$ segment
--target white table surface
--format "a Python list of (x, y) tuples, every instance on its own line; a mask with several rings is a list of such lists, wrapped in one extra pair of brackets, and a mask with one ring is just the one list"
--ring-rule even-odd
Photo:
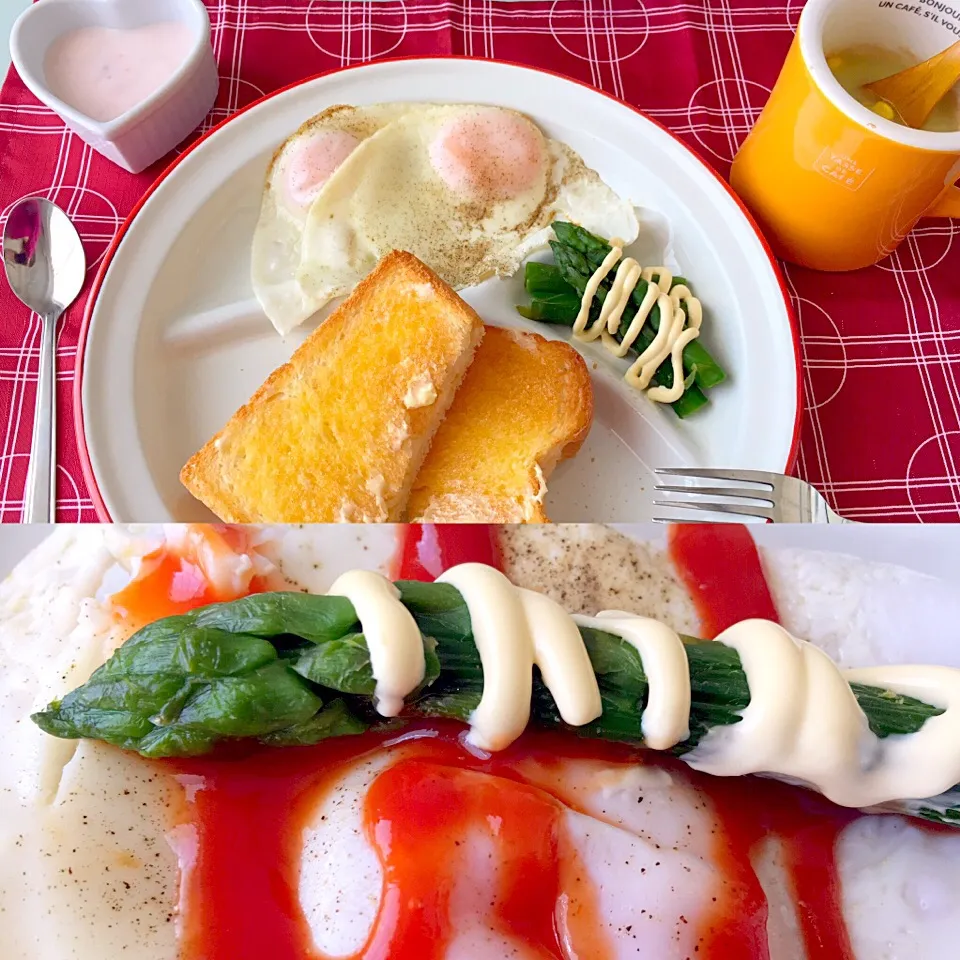
[(0, 76), (5, 76), (10, 63), (9, 52), (9, 39), (12, 26), (14, 22), (20, 14), (24, 10), (30, 5), (30, 0), (0, 0), (0, 37), (2, 41), (0, 45)]

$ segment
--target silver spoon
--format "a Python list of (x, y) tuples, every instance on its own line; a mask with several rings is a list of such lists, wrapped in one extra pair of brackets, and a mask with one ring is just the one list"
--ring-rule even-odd
[(59, 207), (44, 198), (30, 197), (20, 201), (9, 213), (3, 237), (3, 258), (7, 278), (15, 295), (41, 319), (42, 331), (36, 409), (23, 516), (23, 521), (29, 523), (55, 522), (56, 478), (56, 409), (55, 405), (57, 320), (78, 296), (84, 283), (86, 262), (80, 237), (71, 221)]

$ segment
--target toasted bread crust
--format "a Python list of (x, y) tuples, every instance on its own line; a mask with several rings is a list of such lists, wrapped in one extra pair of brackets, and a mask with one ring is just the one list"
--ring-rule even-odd
[(549, 522), (543, 506), (547, 478), (559, 462), (572, 456), (581, 448), (593, 421), (593, 395), (591, 379), (585, 362), (577, 351), (563, 342), (547, 340), (538, 334), (488, 327), (482, 344), (414, 484), (406, 516), (413, 522)]
[[(413, 255), (398, 251), (387, 255), (342, 304), (295, 352), (288, 363), (275, 370), (218, 434), (187, 462), (179, 475), (185, 487), (226, 522), (333, 522), (339, 520), (399, 520), (419, 466), (484, 333), (481, 319), (451, 289)], [(403, 402), (408, 383), (418, 379), (431, 384), (436, 398), (419, 406)]]

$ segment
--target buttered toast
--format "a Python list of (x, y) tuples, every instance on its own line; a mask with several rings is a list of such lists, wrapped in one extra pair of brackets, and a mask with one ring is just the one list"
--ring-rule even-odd
[(414, 483), (406, 515), (413, 522), (547, 522), (543, 506), (547, 478), (558, 462), (574, 455), (583, 443), (592, 423), (593, 404), (591, 378), (581, 355), (569, 345), (532, 334), (488, 326), (481, 345)]
[(180, 477), (186, 488), (225, 522), (379, 522), (400, 520), (414, 479), (485, 331), (479, 316), (430, 270), (411, 254), (395, 252), (385, 256), (336, 311), (297, 349), (288, 363), (274, 372), (225, 427), (183, 466)]

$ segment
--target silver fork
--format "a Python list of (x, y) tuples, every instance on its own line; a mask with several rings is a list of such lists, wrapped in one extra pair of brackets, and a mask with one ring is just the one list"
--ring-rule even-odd
[[(725, 485), (706, 485), (696, 482), (682, 485), (658, 482), (654, 489), (659, 493), (679, 495), (673, 499), (653, 501), (655, 506), (758, 518), (777, 523), (850, 523), (831, 509), (824, 498), (814, 487), (800, 479), (765, 471), (699, 468), (655, 469), (655, 475), (693, 481), (712, 480)], [(669, 518), (655, 517), (656, 522), (671, 522)], [(721, 522), (710, 518), (697, 517), (704, 522)]]

